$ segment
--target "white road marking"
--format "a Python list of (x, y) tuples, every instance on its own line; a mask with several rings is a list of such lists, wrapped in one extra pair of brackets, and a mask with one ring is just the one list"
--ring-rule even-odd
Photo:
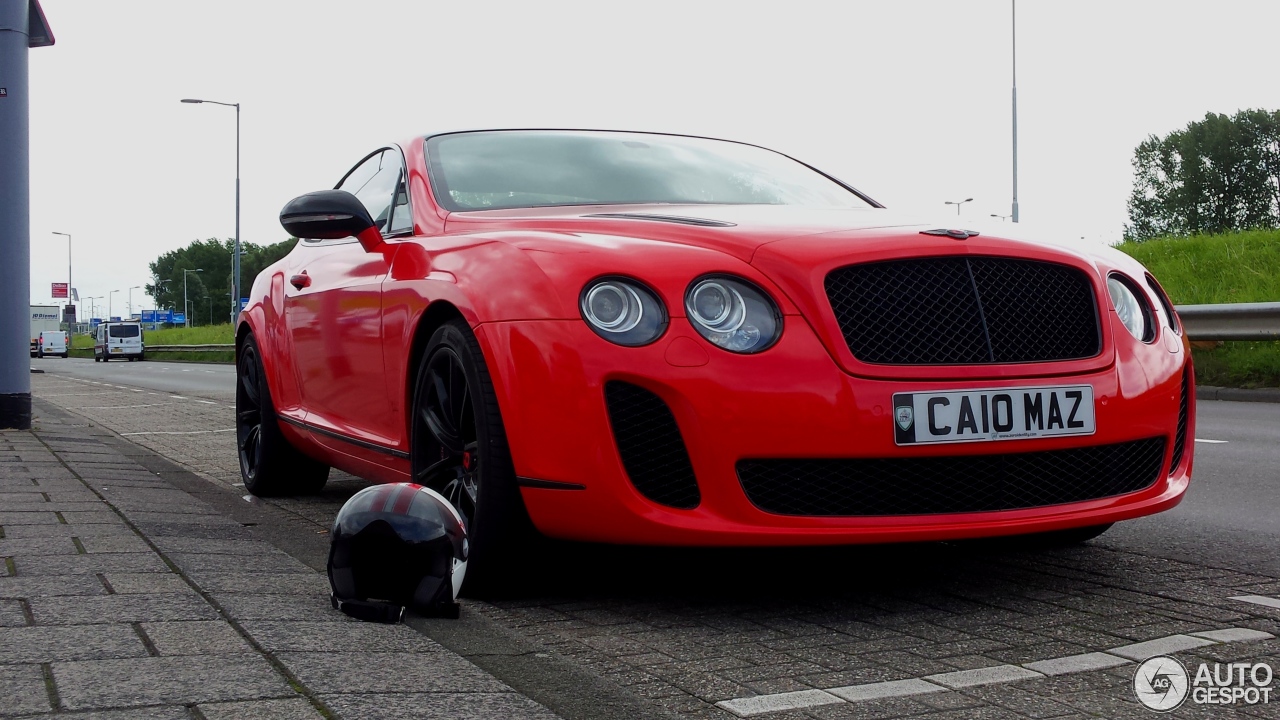
[(169, 396), (174, 399), (184, 399), (182, 400), (188, 399), (187, 397), (179, 395), (174, 394)]
[(821, 690), (804, 690), (784, 693), (778, 693), (724, 701), (717, 703), (718, 706), (740, 717), (746, 717), (759, 714), (841, 703), (842, 699)]
[(995, 666), (930, 675), (922, 678), (926, 681), (954, 689), (1009, 682), (1019, 680), (1046, 677), (1042, 674), (1026, 668), (1012, 665)]
[(1158, 655), (1167, 655), (1216, 643), (1215, 641), (1182, 634), (1178, 634), (1152, 640), (1108, 649), (1108, 653), (1134, 660), (1139, 661)]
[(908, 679), (849, 686), (831, 689), (827, 691), (849, 702), (856, 702), (891, 697), (897, 697), (945, 691), (947, 688), (919, 679)]
[(192, 435), (201, 434), (220, 433), (235, 432), (235, 429), (221, 429), (217, 430), (185, 431), (155, 431), (139, 432), (121, 433), (121, 436), (158, 435)]
[(1214, 444), (1225, 444), (1229, 442), (1225, 440), (1218, 440), (1197, 438), (1196, 437), (1195, 442), (1199, 443)]
[[(1039, 679), (1051, 675), (1091, 671), (1122, 665), (1156, 655), (1221, 643), (1263, 640), (1276, 637), (1270, 633), (1243, 628), (1226, 628), (1218, 630), (1175, 635), (1111, 649), (1106, 652), (1091, 653), (1026, 663), (1021, 666), (1003, 665), (886, 682), (762, 695), (721, 701), (715, 704), (741, 718), (785, 710), (793, 710), (831, 704), (842, 701), (853, 702), (945, 691), (951, 688)], [(1280, 608), (1280, 599), (1257, 596), (1240, 596), (1232, 599)]]
[(83, 410), (88, 409), (122, 409), (141, 408), (163, 406), (170, 405), (170, 403), (153, 403), (149, 404), (125, 405), (101, 406), (91, 406), (78, 408)]
[(1239, 596), (1228, 598), (1233, 600), (1250, 603), (1272, 608), (1280, 609), (1280, 599), (1265, 596), (1251, 595)]
[(217, 404), (215, 402), (206, 400), (202, 400), (196, 399), (195, 402), (200, 403), (213, 405)]
[(1102, 652), (1089, 653), (1028, 663), (1023, 665), (1029, 669), (1049, 676), (1103, 669), (1128, 664), (1126, 659)]

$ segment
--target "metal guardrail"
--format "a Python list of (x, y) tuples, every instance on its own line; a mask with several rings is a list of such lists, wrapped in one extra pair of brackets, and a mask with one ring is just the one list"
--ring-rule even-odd
[(1252, 340), (1257, 341), (1280, 340), (1280, 302), (1250, 303), (1183, 305), (1175, 307), (1190, 340)]
[[(1179, 305), (1176, 309), (1189, 338), (1193, 340), (1252, 340), (1257, 341), (1280, 340), (1280, 302), (1254, 303)], [(147, 345), (146, 352), (194, 352), (231, 351), (235, 349), (235, 344), (207, 344), (203, 345)]]
[(204, 345), (149, 345), (145, 346), (145, 351), (149, 353), (154, 352), (197, 352), (220, 351), (232, 351), (236, 348), (234, 344), (206, 344)]

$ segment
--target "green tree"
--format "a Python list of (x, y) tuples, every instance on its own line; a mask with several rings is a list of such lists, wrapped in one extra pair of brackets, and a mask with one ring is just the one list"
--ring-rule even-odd
[(1188, 235), (1280, 226), (1280, 111), (1244, 110), (1231, 117), (1208, 112), (1203, 120), (1192, 122), (1162, 138), (1151, 135), (1134, 150), (1134, 186), (1128, 205), (1130, 222), (1125, 229), (1126, 239), (1143, 240), (1166, 235)]
[[(183, 270), (202, 270), (186, 274), (187, 297), (195, 310), (197, 299), (207, 310), (206, 297), (213, 299), (215, 322), (228, 322), (232, 305), (231, 293), (233, 269), (234, 240), (211, 238), (194, 241), (187, 246), (163, 254), (149, 265), (152, 277), (144, 290), (155, 300), (157, 308), (172, 308), (180, 312), (183, 307)], [(294, 246), (296, 239), (291, 239), (265, 246), (242, 242), (241, 255), (242, 296), (246, 296), (258, 273), (286, 255)]]

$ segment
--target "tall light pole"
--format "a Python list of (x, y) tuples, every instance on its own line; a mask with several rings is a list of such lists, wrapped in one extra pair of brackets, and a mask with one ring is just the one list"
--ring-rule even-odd
[(189, 304), (187, 292), (187, 275), (190, 273), (200, 273), (204, 271), (201, 269), (196, 269), (192, 270), (188, 269), (183, 269), (184, 299), (184, 327), (190, 327), (189, 308)]
[(1000, 218), (1004, 221), (1008, 220), (1011, 216), (1009, 215), (992, 214), (989, 216)]
[(1017, 139), (1017, 112), (1016, 89), (1016, 0), (1011, 0), (1012, 44), (1012, 173), (1012, 186), (1013, 192), (1011, 218), (1014, 223), (1019, 222), (1018, 186), (1017, 171), (1018, 166), (1017, 157), (1018, 144)]
[(133, 289), (141, 289), (141, 286), (133, 286), (128, 289), (128, 311), (131, 318), (132, 314), (132, 302), (131, 295)]
[(121, 291), (119, 290), (111, 290), (108, 295), (109, 306), (107, 318), (109, 321), (112, 316), (113, 318), (112, 303), (112, 295)]
[(190, 98), (180, 100), (182, 103), (197, 104), (212, 104), (235, 108), (236, 114), (236, 193), (235, 228), (233, 267), (233, 300), (234, 306), (232, 318), (233, 324), (240, 310), (239, 301), (241, 294), (241, 282), (240, 259), (241, 249), (240, 226), (240, 103), (228, 103)]
[(90, 318), (94, 317), (96, 316), (98, 307), (94, 300), (104, 299), (104, 296), (93, 296), (84, 298), (90, 303)]
[(71, 239), (71, 234), (53, 231), (52, 234), (65, 236), (67, 238), (68, 246), (68, 284), (67, 305), (72, 305), (72, 262)]
[(945, 205), (956, 205), (957, 215), (958, 217), (960, 214), (960, 206), (966, 203), (973, 201), (973, 198), (969, 198), (961, 201), (945, 201)]

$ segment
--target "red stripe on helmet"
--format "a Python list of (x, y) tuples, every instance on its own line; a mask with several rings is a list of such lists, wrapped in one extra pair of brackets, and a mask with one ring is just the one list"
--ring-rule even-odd
[(395, 498), (391, 511), (393, 514), (405, 514), (408, 510), (412, 501), (418, 490), (416, 486), (405, 484), (399, 485), (399, 492)]
[(370, 500), (369, 506), (369, 510), (373, 512), (380, 512), (385, 511), (387, 502), (389, 498), (398, 488), (398, 486), (392, 485), (386, 485), (378, 488)]

